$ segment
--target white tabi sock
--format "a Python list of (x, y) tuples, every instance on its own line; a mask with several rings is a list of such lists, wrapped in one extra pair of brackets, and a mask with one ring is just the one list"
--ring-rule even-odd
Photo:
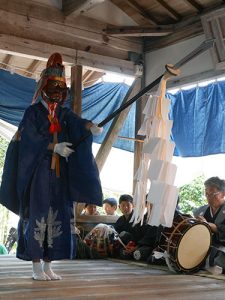
[(41, 262), (33, 262), (33, 274), (32, 276), (34, 280), (44, 281), (48, 280), (52, 280), (51, 279), (47, 274), (45, 274), (42, 268)]
[(215, 266), (208, 267), (206, 270), (210, 273), (214, 275), (218, 275), (222, 274), (222, 268), (219, 266), (215, 265)]
[(54, 273), (51, 268), (51, 262), (43, 262), (43, 272), (44, 270), (45, 274), (49, 275), (47, 276), (50, 277), (51, 280), (61, 280), (62, 278), (61, 276)]

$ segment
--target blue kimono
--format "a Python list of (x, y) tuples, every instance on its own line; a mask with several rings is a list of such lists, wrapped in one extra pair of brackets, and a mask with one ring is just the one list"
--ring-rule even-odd
[[(20, 219), (18, 227), (18, 238), (17, 257), (26, 260), (30, 260), (47, 258), (50, 260), (69, 259), (75, 257), (75, 235), (73, 231), (73, 201), (102, 205), (102, 193), (98, 170), (92, 154), (92, 137), (91, 135), (76, 148), (74, 153), (69, 156), (67, 160), (60, 156), (60, 177), (56, 177), (55, 170), (51, 170), (52, 151), (47, 149), (49, 143), (52, 143), (53, 135), (49, 133), (49, 128), (48, 111), (40, 102), (29, 107), (26, 111), (19, 127), (19, 139), (10, 143), (7, 152), (0, 192), (0, 202), (15, 213), (20, 214)], [(62, 130), (58, 134), (58, 142), (67, 142), (76, 143), (80, 138), (90, 132), (85, 129), (86, 120), (82, 119), (66, 108), (58, 107), (56, 113)]]

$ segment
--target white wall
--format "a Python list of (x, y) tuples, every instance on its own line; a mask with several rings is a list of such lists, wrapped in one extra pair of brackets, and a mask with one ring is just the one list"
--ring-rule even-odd
[[(165, 65), (169, 63), (174, 64), (184, 57), (196, 48), (205, 40), (205, 36), (202, 35), (167, 47), (152, 52), (146, 53), (145, 58), (146, 77), (145, 79), (146, 85), (151, 82), (165, 72)], [(213, 64), (211, 56), (209, 50), (201, 54), (189, 62), (181, 68), (181, 74), (178, 78), (184, 77), (195, 74), (198, 74), (202, 72), (213, 70)]]

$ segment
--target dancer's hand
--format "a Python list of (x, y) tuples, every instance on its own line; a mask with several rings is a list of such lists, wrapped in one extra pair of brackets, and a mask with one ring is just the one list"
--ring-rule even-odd
[(90, 132), (91, 131), (93, 135), (97, 136), (101, 134), (103, 131), (103, 127), (98, 127), (98, 125), (97, 124), (93, 124), (90, 128)]
[(68, 147), (72, 145), (72, 143), (66, 142), (61, 142), (63, 143), (59, 143), (55, 144), (54, 148), (54, 152), (66, 158), (70, 157), (68, 156), (70, 155), (75, 151)]

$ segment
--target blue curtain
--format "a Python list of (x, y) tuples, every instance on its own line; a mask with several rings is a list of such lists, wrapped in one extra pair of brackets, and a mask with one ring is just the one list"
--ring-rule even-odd
[(0, 119), (1, 119), (14, 125), (17, 126), (22, 118), (25, 110), (31, 103), (35, 88), (36, 84), (34, 80), (16, 74), (12, 74), (8, 71), (0, 70)]
[[(102, 121), (121, 106), (123, 100), (129, 88), (130, 87), (123, 83), (100, 83), (85, 89), (82, 95), (82, 116), (87, 119), (89, 119), (96, 123), (100, 123)], [(126, 119), (118, 135), (122, 137), (135, 138), (135, 119), (136, 107), (135, 103), (131, 105), (130, 110)], [(117, 138), (113, 146), (120, 149), (126, 150), (131, 152), (134, 151), (134, 142), (130, 140), (123, 139)], [(113, 120), (112, 120), (105, 125), (104, 124), (104, 129), (103, 134), (94, 138), (94, 142), (101, 144)]]
[(225, 81), (210, 84), (204, 87), (198, 87), (188, 90), (181, 90), (177, 93), (175, 95), (167, 94), (167, 97), (171, 99), (171, 104), (170, 119), (174, 120), (172, 131), (171, 139), (175, 141), (176, 146), (174, 155), (186, 157), (198, 157), (213, 154), (225, 153)]
[[(177, 93), (173, 95), (168, 93), (167, 97), (171, 99), (171, 105), (170, 118), (174, 121), (172, 130), (171, 139), (175, 141), (176, 145), (174, 156), (193, 157), (203, 156), (211, 154), (225, 153), (225, 81), (220, 82), (216, 82), (204, 87), (199, 87), (188, 90), (181, 90)], [(24, 111), (31, 103), (36, 84), (33, 79), (23, 77), (16, 74), (12, 74), (8, 71), (0, 70), (0, 118), (14, 125), (18, 125), (23, 115)], [(84, 90), (82, 96), (82, 117), (89, 119), (96, 123), (100, 123), (102, 121), (114, 111), (119, 108), (127, 92), (129, 87), (122, 83), (100, 83)], [(135, 116), (135, 102), (131, 107), (130, 111), (119, 134), (121, 136), (130, 138), (134, 138)], [(128, 151), (133, 151), (135, 142), (118, 138), (113, 146)], [(101, 143), (105, 136), (112, 121), (105, 125), (103, 134), (94, 138), (94, 142)], [(70, 106), (70, 99), (65, 104)]]
[[(8, 71), (0, 70), (0, 119), (17, 126), (22, 118), (25, 110), (30, 104), (35, 90), (36, 84), (35, 80), (21, 76), (16, 74), (12, 74)], [(103, 121), (106, 117), (119, 108), (129, 88), (130, 87), (123, 83), (100, 83), (83, 90), (82, 96), (82, 117), (91, 120), (96, 123)], [(135, 123), (135, 103), (131, 107), (131, 108), (128, 116), (124, 123), (119, 135), (126, 137), (134, 137)], [(117, 139), (113, 146), (128, 151), (133, 151), (134, 147), (134, 142), (129, 140)], [(94, 142), (101, 143), (105, 136), (112, 121), (111, 121), (104, 126), (104, 131), (102, 135), (94, 138)], [(66, 106), (70, 107), (70, 99), (68, 99), (65, 104)]]

